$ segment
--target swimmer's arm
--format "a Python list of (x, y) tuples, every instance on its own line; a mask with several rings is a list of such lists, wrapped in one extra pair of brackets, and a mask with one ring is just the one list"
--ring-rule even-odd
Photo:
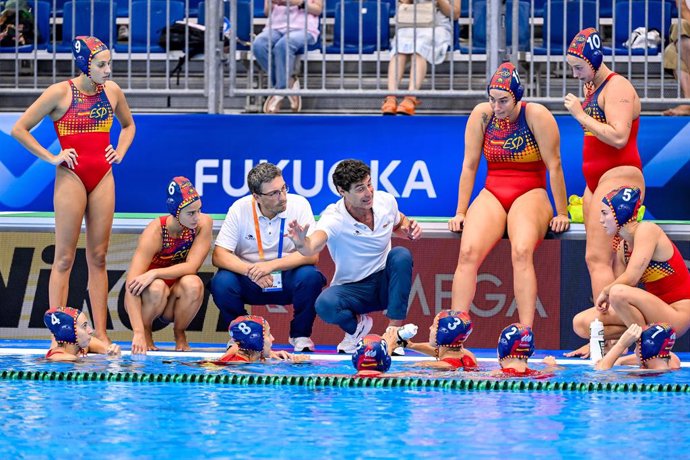
[(624, 284), (630, 286), (637, 286), (644, 272), (651, 260), (658, 243), (662, 230), (657, 226), (653, 224), (644, 222), (639, 224), (635, 234), (633, 251), (624, 272), (616, 278), (612, 284)]
[(414, 343), (409, 340), (406, 348), (411, 350), (419, 352), (429, 356), (436, 356), (436, 348), (431, 346), (428, 342), (424, 342)]
[(609, 351), (602, 359), (595, 364), (595, 370), (607, 370), (616, 365), (618, 360), (627, 350), (641, 335), (642, 329), (638, 324), (631, 324)]
[(551, 112), (542, 105), (533, 103), (527, 106), (529, 109), (527, 113), (530, 128), (536, 139), (542, 159), (549, 172), (551, 190), (558, 215), (568, 217), (566, 188), (562, 166), (560, 152), (560, 136), (558, 126)]
[(59, 105), (60, 101), (64, 98), (70, 86), (65, 82), (61, 82), (50, 86), (21, 116), (14, 125), (11, 131), (11, 135), (28, 150), (37, 157), (47, 162), (51, 163), (55, 155), (42, 146), (30, 132), (36, 126), (47, 116), (54, 112)]
[(116, 117), (121, 126), (121, 130), (116, 148), (116, 149), (120, 156), (120, 159), (125, 156), (133, 141), (136, 130), (135, 124), (131, 112), (124, 94), (120, 87), (114, 81), (109, 81), (107, 86), (112, 89), (112, 91), (116, 99), (116, 105), (114, 111)]
[(605, 91), (604, 111), (607, 122), (605, 123), (600, 122), (583, 112), (580, 116), (578, 121), (601, 141), (618, 149), (622, 148), (628, 143), (632, 127), (634, 108), (634, 103), (637, 97), (634, 89), (630, 83), (622, 77), (618, 78), (614, 77), (609, 83)]
[(208, 254), (210, 250), (212, 238), (212, 230), (213, 222), (211, 217), (207, 214), (201, 214), (199, 217), (199, 224), (197, 233), (185, 261), (168, 267), (156, 269), (156, 277), (160, 279), (177, 279), (187, 275), (193, 275), (197, 274)]
[(57, 353), (47, 358), (49, 361), (66, 362), (73, 362), (77, 360), (76, 356), (66, 352), (62, 353)]
[(491, 111), (488, 103), (481, 103), (474, 108), (468, 119), (465, 132), (465, 149), (461, 175), (458, 188), (458, 198), (456, 210), (456, 215), (461, 214), (465, 215), (469, 207), (470, 198), (473, 190), (477, 171), (480, 161), (486, 127), (491, 116)]
[(615, 362), (614, 366), (623, 365), (639, 365), (639, 361), (637, 356), (634, 354), (629, 354), (631, 355), (627, 355), (619, 357)]

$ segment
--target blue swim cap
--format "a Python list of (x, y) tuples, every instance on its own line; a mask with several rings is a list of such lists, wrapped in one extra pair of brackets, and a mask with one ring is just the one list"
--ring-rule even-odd
[(629, 222), (636, 221), (639, 209), (641, 205), (641, 196), (640, 189), (634, 186), (622, 186), (608, 193), (601, 201), (611, 209), (619, 229)]
[(442, 346), (454, 348), (461, 348), (466, 340), (472, 332), (473, 327), (471, 319), (468, 313), (448, 310), (443, 310), (438, 313), (434, 319), (437, 326), (436, 336), (430, 338), (431, 346)]
[(574, 38), (568, 47), (567, 54), (584, 60), (590, 65), (595, 72), (600, 68), (603, 60), (603, 55), (601, 49), (601, 38), (596, 28), (590, 27), (579, 32)]
[(169, 213), (175, 217), (179, 217), (181, 210), (185, 207), (200, 199), (200, 197), (190, 180), (182, 176), (176, 176), (169, 184), (167, 190), (167, 197), (166, 202)]
[(498, 343), (497, 352), (499, 361), (510, 358), (527, 359), (534, 353), (534, 337), (531, 328), (519, 323), (513, 323), (502, 330)]
[(77, 36), (72, 42), (72, 51), (75, 61), (76, 66), (81, 72), (90, 77), (90, 65), (94, 56), (100, 52), (109, 49), (102, 41), (95, 37), (89, 36)]
[(69, 307), (56, 307), (45, 312), (44, 317), (44, 322), (46, 326), (51, 332), (58, 343), (64, 343), (77, 344), (77, 319), (82, 311)]
[(520, 101), (524, 94), (524, 88), (520, 81), (520, 80), (517, 70), (513, 64), (509, 62), (505, 62), (500, 65), (493, 75), (487, 87), (487, 92), (492, 89), (497, 89), (508, 92), (512, 95), (516, 103)]
[(352, 361), (353, 365), (358, 371), (369, 370), (384, 372), (389, 371), (391, 364), (391, 358), (388, 352), (386, 340), (379, 335), (369, 334), (360, 340), (355, 351), (352, 356)]
[(639, 357), (642, 363), (655, 358), (670, 358), (670, 353), (676, 341), (676, 334), (674, 329), (667, 323), (650, 323), (643, 331), (639, 340)]
[(265, 329), (268, 325), (267, 321), (262, 316), (248, 315), (238, 317), (232, 321), (229, 327), (229, 332), (230, 336), (237, 344), (240, 349), (256, 351), (263, 351), (264, 347), (264, 337)]

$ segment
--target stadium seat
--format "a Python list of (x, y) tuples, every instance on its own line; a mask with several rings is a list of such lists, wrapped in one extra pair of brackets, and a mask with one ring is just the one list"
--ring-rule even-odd
[[(486, 54), (486, 2), (483, 0), (473, 2), (472, 13), (474, 17), (472, 31), (472, 47), (464, 46), (459, 46), (460, 52), (464, 54), (482, 54)], [(519, 0), (518, 40), (520, 52), (529, 50), (530, 29), (529, 25), (530, 5), (529, 1)], [(510, 0), (505, 4), (506, 22), (506, 46), (512, 48), (512, 21), (513, 15), (512, 4), (512, 0)]]
[[(377, 9), (379, 5), (376, 1), (345, 1), (343, 8), (338, 1), (335, 11), (334, 43), (326, 48), (326, 53), (359, 54), (361, 45), (361, 54), (369, 54), (379, 51), (383, 51), (389, 49), (389, 19), (390, 15), (389, 4), (384, 2), (380, 3), (380, 17)], [(380, 36), (377, 35), (377, 28), (380, 28)], [(360, 26), (360, 11), (361, 13), (361, 29)], [(342, 13), (344, 9), (344, 17)]]
[(184, 18), (184, 3), (180, 1), (150, 0), (137, 0), (132, 3), (132, 16), (130, 22), (130, 28), (131, 50), (130, 49), (130, 43), (125, 43), (116, 45), (115, 50), (121, 53), (143, 53), (145, 52), (162, 53), (166, 51), (159, 45), (159, 40), (162, 30), (168, 25)]
[(63, 17), (62, 40), (53, 44), (49, 43), (47, 49), (51, 52), (71, 52), (71, 44), (74, 37), (84, 35), (96, 36), (111, 48), (115, 41), (117, 33), (115, 22), (115, 4), (102, 0), (77, 0), (64, 2)]
[(628, 48), (623, 45), (630, 37), (635, 28), (645, 27), (649, 30), (657, 30), (663, 39), (669, 35), (671, 24), (671, 4), (666, 1), (656, 0), (617, 0), (615, 6), (615, 20), (613, 30), (613, 48), (604, 46), (603, 51), (605, 55), (617, 54), (646, 55), (655, 55), (661, 52), (661, 45), (647, 48)]
[[(533, 51), (535, 55), (564, 55), (567, 48), (572, 40), (579, 31), (588, 27), (597, 27), (596, 4), (594, 0), (552, 0), (544, 4), (543, 24), (542, 28), (543, 36), (543, 46), (535, 47)], [(564, 12), (567, 16), (564, 21)]]

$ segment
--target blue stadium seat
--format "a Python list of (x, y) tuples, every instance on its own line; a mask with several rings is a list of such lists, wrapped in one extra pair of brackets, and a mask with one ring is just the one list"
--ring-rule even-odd
[(39, 36), (37, 41), (33, 44), (29, 44), (17, 47), (0, 47), (0, 53), (7, 52), (15, 53), (13, 52), (26, 53), (31, 52), (35, 49), (46, 49), (48, 45), (51, 31), (50, 28), (50, 3), (46, 1), (40, 1), (36, 2), (30, 0), (29, 6), (32, 11)]
[(645, 27), (649, 30), (656, 29), (662, 35), (662, 39), (669, 35), (671, 24), (671, 4), (666, 1), (658, 0), (617, 0), (615, 6), (615, 21), (613, 31), (613, 47), (602, 47), (605, 55), (617, 54), (648, 55), (655, 55), (661, 53), (661, 46), (649, 48), (639, 48), (629, 49), (623, 46), (624, 42), (628, 40), (633, 30), (639, 27)]
[[(572, 40), (579, 31), (588, 27), (597, 27), (596, 4), (594, 0), (552, 0), (544, 4), (543, 24), (542, 28), (543, 34), (543, 46), (534, 48), (534, 55), (564, 55), (567, 48)], [(564, 22), (564, 11), (568, 15)]]
[[(472, 13), (474, 17), (472, 31), (472, 47), (464, 46), (457, 47), (461, 53), (486, 54), (486, 5), (484, 0), (473, 2)], [(518, 48), (521, 52), (529, 50), (530, 27), (529, 28), (530, 4), (528, 0), (519, 0), (518, 41)], [(508, 0), (505, 6), (506, 18), (506, 43), (507, 47), (512, 48), (512, 20), (513, 16), (512, 4), (512, 0)]]
[[(359, 35), (361, 30), (362, 37), (361, 42), (361, 54), (368, 54), (389, 49), (389, 19), (390, 15), (389, 4), (380, 2), (380, 17), (377, 9), (379, 4), (375, 1), (361, 1), (357, 0), (349, 1), (345, 0), (344, 5), (344, 18), (341, 9), (340, 2), (336, 4), (334, 27), (334, 43), (326, 48), (326, 53), (358, 54), (360, 50), (360, 40)], [(377, 27), (380, 27), (381, 35), (377, 37)], [(362, 26), (360, 30), (360, 13)]]
[[(336, 5), (340, 4), (341, 0), (325, 0), (324, 6), (326, 11), (326, 17), (335, 17)], [(386, 3), (389, 5), (389, 17), (394, 17), (396, 11), (396, 7), (397, 1), (395, 0), (381, 0), (381, 4)]]
[[(107, 45), (111, 48), (115, 41), (117, 33), (115, 22), (115, 4), (108, 1), (98, 0), (77, 0), (64, 2), (63, 17), (62, 40), (53, 44), (48, 44), (47, 49), (51, 52), (71, 52), (71, 42), (75, 36), (87, 35), (96, 36)], [(93, 14), (93, 28), (92, 25), (92, 12)]]
[[(180, 1), (150, 0), (137, 0), (132, 3), (132, 16), (130, 22), (131, 53), (143, 53), (145, 52), (162, 53), (166, 51), (159, 45), (159, 39), (162, 31), (166, 26), (184, 18), (184, 3)], [(130, 43), (116, 44), (115, 51), (123, 53), (130, 52)]]

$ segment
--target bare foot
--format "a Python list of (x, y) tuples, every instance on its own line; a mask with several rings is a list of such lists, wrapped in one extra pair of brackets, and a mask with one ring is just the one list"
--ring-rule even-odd
[(564, 356), (569, 357), (579, 357), (583, 359), (587, 359), (590, 355), (589, 344), (587, 343), (581, 347), (576, 350), (570, 352), (564, 353)]
[(160, 349), (152, 342), (150, 342), (150, 344), (147, 340), (147, 351), (157, 351)]
[(150, 328), (145, 328), (145, 338), (148, 352), (149, 351), (158, 351), (159, 349), (155, 344), (152, 337), (152, 332)]
[(679, 105), (675, 107), (668, 109), (663, 112), (663, 115), (668, 116), (690, 116), (690, 105)]
[(175, 340), (176, 344), (175, 351), (191, 351), (191, 347), (189, 345), (184, 331), (178, 332), (179, 331), (174, 331)]

